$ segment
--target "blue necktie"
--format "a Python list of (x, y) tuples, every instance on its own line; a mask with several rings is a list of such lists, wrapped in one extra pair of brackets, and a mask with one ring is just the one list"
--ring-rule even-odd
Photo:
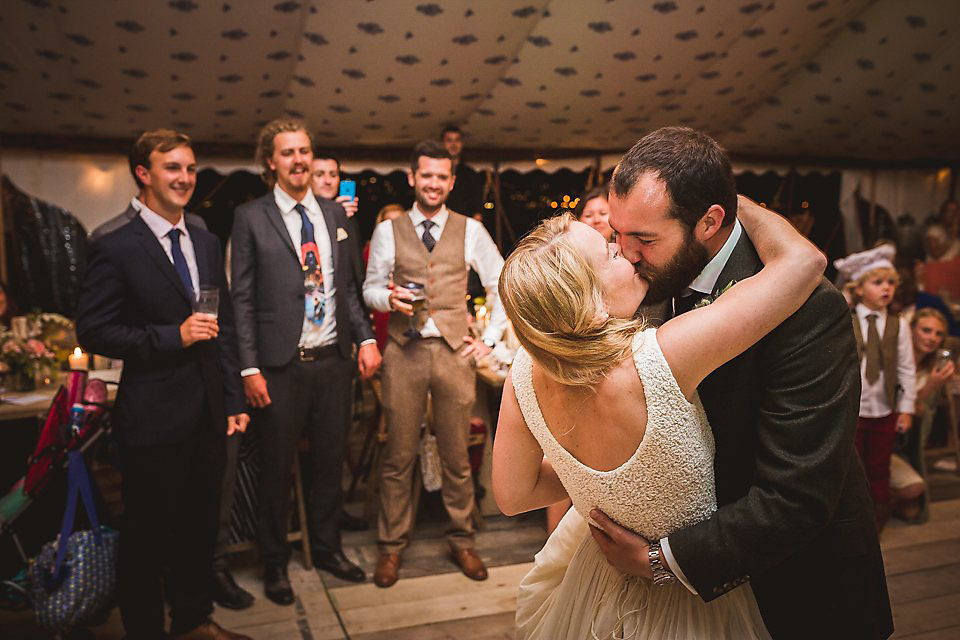
[(193, 298), (196, 298), (191, 278), (185, 257), (181, 249), (180, 242), (181, 230), (174, 228), (169, 231), (167, 235), (171, 241), (171, 245), (174, 267), (182, 281), (188, 294)]

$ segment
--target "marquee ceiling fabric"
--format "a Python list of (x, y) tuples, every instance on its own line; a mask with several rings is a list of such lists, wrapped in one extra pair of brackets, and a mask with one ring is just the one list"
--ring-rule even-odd
[(885, 161), (960, 159), (960, 15), (955, 0), (700, 0), (690, 1), (576, 0), (366, 0), (141, 0), (8, 0), (0, 6), (0, 133), (126, 140), (146, 128), (170, 126), (187, 131), (198, 141), (249, 144), (264, 121), (283, 116), (303, 117), (329, 147), (407, 147), (451, 122), (462, 125), (470, 147), (523, 148), (546, 153), (551, 149), (620, 150), (653, 128), (677, 123), (705, 129), (740, 157), (840, 158)]

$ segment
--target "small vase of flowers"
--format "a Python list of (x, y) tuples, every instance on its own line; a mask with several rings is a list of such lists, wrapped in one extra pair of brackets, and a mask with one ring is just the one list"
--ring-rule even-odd
[(15, 391), (27, 391), (36, 388), (36, 380), (40, 372), (44, 370), (49, 370), (57, 364), (56, 356), (43, 341), (37, 338), (27, 338), (19, 337), (11, 331), (0, 332), (0, 369), (4, 372), (7, 382), (7, 387)]

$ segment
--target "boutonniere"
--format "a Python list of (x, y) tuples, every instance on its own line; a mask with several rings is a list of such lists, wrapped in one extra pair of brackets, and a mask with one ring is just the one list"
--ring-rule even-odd
[(337, 241), (339, 242), (344, 240), (348, 238), (348, 234), (346, 230), (341, 227), (337, 227)]
[(694, 305), (693, 309), (704, 307), (709, 305), (718, 298), (724, 293), (732, 287), (737, 281), (732, 279), (728, 284), (714, 294), (703, 299)]

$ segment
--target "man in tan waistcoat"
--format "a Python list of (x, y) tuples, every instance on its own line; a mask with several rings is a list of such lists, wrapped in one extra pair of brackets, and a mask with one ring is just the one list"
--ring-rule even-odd
[[(443, 467), (442, 497), (451, 522), (446, 532), (454, 561), (469, 578), (486, 580), (486, 567), (474, 550), (474, 529), (471, 519), (474, 496), (467, 446), (470, 413), (474, 400), (476, 359), (485, 356), (502, 334), (507, 322), (496, 291), (503, 260), (483, 224), (447, 209), (445, 203), (455, 181), (452, 159), (448, 151), (437, 141), (425, 140), (414, 149), (408, 179), (415, 192), (415, 206), (404, 216), (378, 224), (373, 235), (362, 297), (371, 309), (391, 312), (383, 372), (383, 398), (388, 436), (381, 474), (378, 540), (380, 555), (373, 580), (379, 587), (389, 587), (397, 581), (401, 553), (409, 540), (415, 517), (412, 506), (413, 476), (419, 449), (420, 432), (429, 392), (432, 402), (433, 426)], [(479, 341), (469, 337), (465, 304), (468, 267), (477, 271), (489, 299), (494, 301), (490, 324)], [(424, 309), (413, 316), (413, 292), (402, 285), (410, 283), (423, 285)], [(388, 287), (391, 272), (396, 286)]]

